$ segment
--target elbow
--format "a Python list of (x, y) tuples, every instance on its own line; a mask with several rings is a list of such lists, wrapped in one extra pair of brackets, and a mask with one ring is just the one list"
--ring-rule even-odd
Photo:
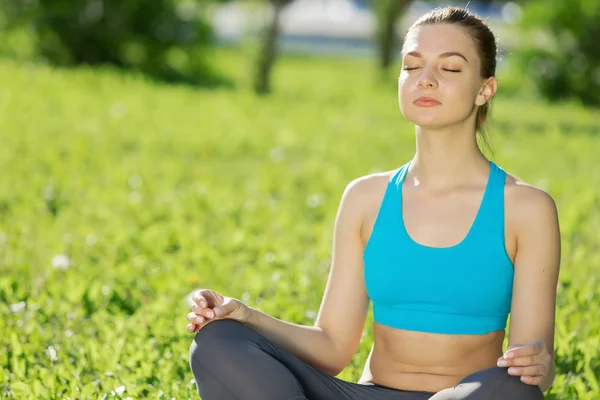
[(335, 358), (330, 356), (328, 360), (321, 360), (320, 365), (316, 368), (330, 376), (335, 377), (341, 373), (345, 368), (348, 362), (342, 362), (339, 358)]
[(334, 377), (340, 374), (344, 370), (346, 366), (350, 361), (353, 355), (343, 351), (336, 345), (336, 341), (331, 338), (323, 328), (317, 326), (325, 336), (329, 342), (327, 346), (330, 350), (326, 356), (327, 360), (326, 361), (322, 360), (324, 366), (321, 370), (329, 375)]
[(335, 377), (341, 373), (345, 368), (346, 364), (342, 363), (339, 359), (335, 359), (331, 357), (327, 360), (321, 360), (319, 365), (314, 365), (316, 368), (330, 376)]
[(345, 359), (343, 360), (339, 360), (329, 368), (329, 374), (334, 377), (340, 374), (346, 367), (350, 361), (350, 360)]
[(341, 373), (344, 370), (345, 366), (341, 367), (337, 366), (335, 366), (331, 368), (327, 368), (327, 370), (323, 372), (325, 372), (329, 375), (333, 377), (335, 377)]

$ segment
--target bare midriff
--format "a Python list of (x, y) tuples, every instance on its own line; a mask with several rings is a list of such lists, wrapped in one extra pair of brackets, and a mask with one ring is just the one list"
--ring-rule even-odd
[(456, 385), (467, 376), (475, 372), (495, 366), (497, 360), (502, 354), (502, 346), (505, 334), (504, 329), (481, 335), (467, 335), (441, 334), (403, 330), (374, 323), (374, 343), (367, 360), (359, 383), (369, 382), (396, 389), (432, 392), (436, 392)]

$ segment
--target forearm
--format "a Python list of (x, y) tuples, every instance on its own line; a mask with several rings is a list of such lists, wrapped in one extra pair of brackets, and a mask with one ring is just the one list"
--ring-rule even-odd
[(319, 327), (299, 325), (280, 320), (249, 306), (250, 310), (250, 316), (246, 324), (249, 327), (265, 336), (271, 341), (280, 345), (293, 355), (317, 369), (334, 376), (339, 373), (338, 354), (334, 345), (328, 335)]

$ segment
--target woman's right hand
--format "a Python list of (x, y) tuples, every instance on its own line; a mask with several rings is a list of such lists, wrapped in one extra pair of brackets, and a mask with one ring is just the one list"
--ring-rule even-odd
[(189, 323), (186, 330), (191, 333), (195, 333), (210, 322), (220, 319), (232, 319), (243, 323), (247, 323), (250, 313), (250, 309), (242, 302), (234, 298), (227, 297), (209, 289), (200, 289), (193, 293), (191, 300), (191, 305), (192, 311), (187, 315)]

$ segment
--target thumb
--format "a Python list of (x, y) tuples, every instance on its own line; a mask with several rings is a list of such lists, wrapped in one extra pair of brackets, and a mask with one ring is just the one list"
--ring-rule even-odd
[(237, 306), (233, 300), (232, 298), (225, 297), (223, 303), (213, 309), (215, 313), (216, 317), (223, 317), (229, 314), (234, 311)]

